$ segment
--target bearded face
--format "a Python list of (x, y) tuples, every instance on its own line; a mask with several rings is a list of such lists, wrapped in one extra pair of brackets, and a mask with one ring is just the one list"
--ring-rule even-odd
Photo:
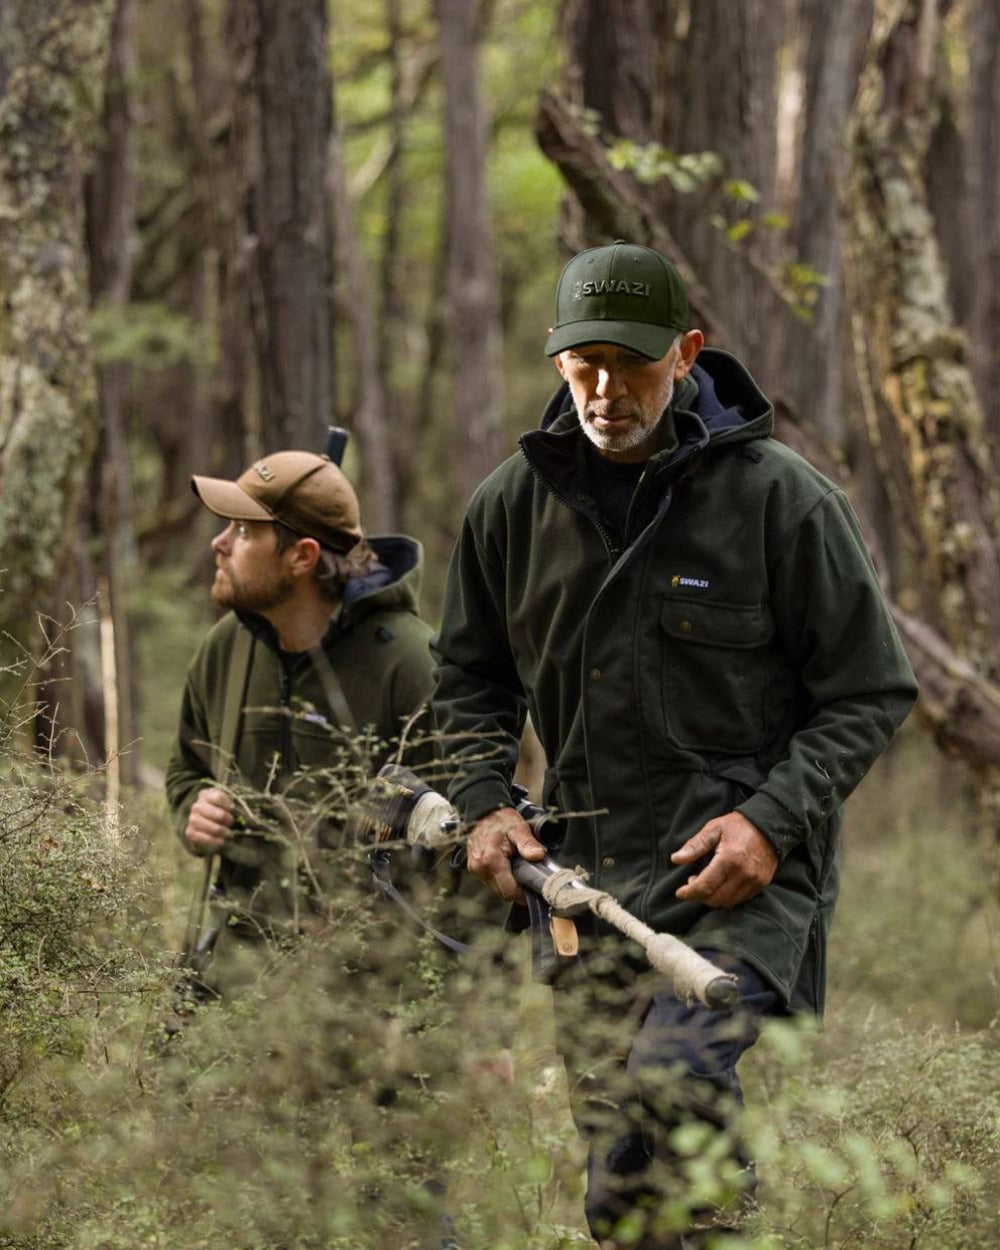
[(277, 537), (272, 526), (265, 522), (243, 522), (233, 521), (212, 542), (216, 563), (216, 571), (211, 590), (212, 601), (221, 608), (261, 613), (279, 606), (293, 596), (294, 580), (284, 566), (277, 548)]
[(660, 422), (673, 397), (675, 371), (679, 358), (679, 347), (676, 342), (662, 359), (654, 360), (612, 344), (586, 344), (562, 353), (556, 359), (557, 368), (568, 383), (582, 429), (589, 440), (609, 459), (625, 462), (644, 460), (656, 450)]

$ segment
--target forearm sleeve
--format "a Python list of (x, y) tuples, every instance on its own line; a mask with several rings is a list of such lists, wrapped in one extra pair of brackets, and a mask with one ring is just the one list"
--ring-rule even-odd
[(432, 711), (451, 774), (449, 796), (466, 822), (472, 823), (490, 811), (510, 803), (510, 783), (517, 760), (527, 707), (507, 637), (501, 557), (476, 536), (473, 520), (467, 519), (451, 562), (447, 582), (441, 628), (431, 647), (437, 663)]
[(893, 737), (916, 699), (916, 682), (849, 503), (838, 490), (823, 499), (788, 538), (771, 578), (772, 607), (788, 653), (796, 656), (811, 710), (803, 727), (791, 737), (786, 754), (774, 765), (757, 792), (738, 809), (763, 831), (781, 855), (786, 854), (840, 807)]

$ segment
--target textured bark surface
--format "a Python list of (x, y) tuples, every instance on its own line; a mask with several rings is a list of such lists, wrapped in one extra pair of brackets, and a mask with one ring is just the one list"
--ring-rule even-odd
[(245, 288), (251, 313), (259, 389), (259, 418), (255, 440), (262, 451), (283, 447), (322, 448), (333, 414), (333, 288), (332, 229), (327, 181), (328, 151), (332, 128), (332, 91), (327, 62), (328, 30), (326, 0), (230, 0), (230, 33), (238, 87), (234, 115), (234, 154), (242, 173), (241, 219)]
[[(778, 56), (784, 34), (784, 5), (768, 0), (698, 0), (690, 5), (689, 19), (670, 92), (675, 107), (666, 109), (661, 141), (678, 153), (713, 151), (723, 159), (726, 179), (746, 180), (756, 188), (761, 210), (775, 208)], [(725, 317), (729, 333), (725, 341), (715, 342), (751, 361), (766, 389), (775, 389), (768, 374), (767, 348), (771, 325), (778, 312), (779, 299), (747, 262), (742, 249), (733, 251), (711, 219), (719, 210), (719, 188), (713, 183), (690, 194), (670, 195), (664, 203), (665, 216), (676, 238)], [(762, 235), (756, 245), (759, 250), (769, 245)]]
[(973, 7), (971, 47), (972, 91), (969, 107), (970, 131), (968, 146), (969, 168), (969, 220), (972, 230), (971, 249), (975, 266), (975, 284), (969, 320), (973, 351), (973, 369), (993, 440), (1000, 438), (1000, 410), (995, 399), (1000, 392), (1000, 201), (1000, 7), (995, 0), (976, 0)]
[(458, 492), (463, 503), (503, 457), (500, 293), (487, 205), (485, 117), (480, 98), (478, 75), (478, 40), (476, 7), (465, 0), (436, 0), (444, 91), (444, 131), (447, 154), (447, 285), (452, 385), (451, 389), (459, 467)]
[[(104, 670), (113, 667), (115, 682), (105, 681), (105, 690), (114, 690), (115, 708), (105, 707), (104, 757), (109, 758), (109, 777), (119, 774), (123, 783), (134, 784), (138, 779), (138, 754), (128, 749), (138, 737), (136, 683), (131, 624), (126, 604), (126, 591), (136, 578), (138, 564), (135, 539), (135, 505), (127, 437), (128, 364), (122, 362), (99, 364), (97, 373), (100, 425), (97, 452), (90, 476), (89, 506), (85, 510), (84, 534), (96, 538), (104, 573), (99, 580), (107, 601), (103, 604), (110, 652), (104, 656)], [(102, 141), (86, 185), (87, 235), (92, 303), (97, 307), (112, 306), (123, 315), (130, 297), (135, 254), (135, 125), (132, 91), (135, 68), (134, 0), (116, 0), (111, 31), (102, 123)]]
[(828, 439), (843, 446), (847, 429), (844, 361), (849, 354), (842, 271), (842, 197), (849, 160), (845, 132), (857, 89), (873, 13), (873, 0), (842, 0), (834, 5), (824, 0), (808, 0), (804, 7), (803, 101), (797, 181), (789, 241), (794, 253), (829, 280), (821, 290), (812, 320), (782, 317), (770, 365), (797, 409), (807, 411)]
[(655, 4), (649, 0), (564, 0), (560, 15), (563, 45), (568, 49), (567, 95), (572, 104), (599, 113), (601, 129), (605, 134), (624, 137), (639, 143), (648, 143), (654, 138), (653, 125), (658, 42), (656, 35)]
[(0, 106), (0, 546), (3, 568), (0, 598), (0, 628), (25, 627), (39, 594), (52, 586), (60, 570), (66, 530), (94, 443), (96, 416), (88, 321), (88, 278), (84, 252), (82, 179), (96, 136), (114, 0), (7, 0), (0, 9), (0, 45), (3, 49)]
[(354, 206), (351, 200), (339, 139), (335, 137), (330, 144), (328, 177), (339, 258), (344, 275), (348, 307), (346, 311), (353, 332), (353, 400), (350, 417), (351, 427), (358, 435), (368, 502), (363, 522), (369, 533), (394, 532), (401, 528), (392, 456), (393, 439), (391, 432), (376, 309), (372, 299), (372, 286), (367, 273), (362, 245), (355, 226)]
[[(848, 256), (859, 373), (863, 383), (870, 436), (880, 458), (899, 525), (910, 538), (913, 571), (909, 583), (896, 592), (914, 616), (939, 635), (937, 652), (913, 629), (906, 633), (918, 675), (928, 692), (928, 706), (939, 741), (983, 768), (990, 737), (984, 733), (974, 753), (970, 745), (978, 736), (969, 723), (987, 725), (997, 698), (996, 683), (1000, 669), (1000, 562), (997, 549), (1000, 511), (982, 412), (973, 383), (965, 338), (957, 331), (922, 172), (937, 118), (933, 79), (941, 32), (939, 0), (915, 0), (892, 4), (879, 0), (871, 46), (853, 121)], [(946, 675), (971, 674), (975, 679), (957, 683)]]

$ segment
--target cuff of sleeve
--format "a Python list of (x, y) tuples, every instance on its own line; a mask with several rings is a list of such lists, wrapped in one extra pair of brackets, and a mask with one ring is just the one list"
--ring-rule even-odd
[(735, 809), (755, 825), (773, 846), (781, 861), (807, 836), (808, 831), (802, 827), (801, 822), (785, 807), (766, 793), (758, 791)]
[(509, 788), (499, 779), (491, 778), (476, 782), (453, 792), (451, 799), (465, 825), (472, 825), (493, 811), (512, 806), (512, 799)]

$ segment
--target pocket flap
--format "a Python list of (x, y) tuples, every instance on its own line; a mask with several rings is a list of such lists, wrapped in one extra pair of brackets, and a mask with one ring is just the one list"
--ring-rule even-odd
[(661, 625), (666, 634), (681, 640), (734, 649), (748, 649), (763, 646), (774, 636), (775, 628), (773, 617), (764, 605), (737, 605), (699, 600), (695, 601), (669, 597), (664, 600), (661, 612)]

